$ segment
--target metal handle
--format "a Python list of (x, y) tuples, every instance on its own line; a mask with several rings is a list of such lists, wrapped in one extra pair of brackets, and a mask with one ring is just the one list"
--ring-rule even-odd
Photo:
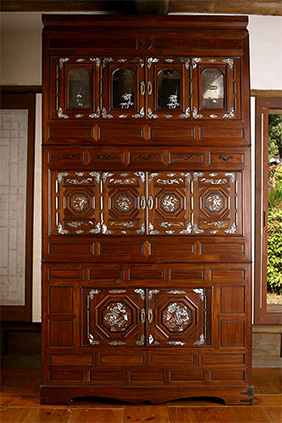
[(146, 202), (145, 195), (142, 195), (140, 201), (140, 207), (143, 211), (144, 210), (146, 206)]
[(151, 210), (153, 209), (154, 203), (154, 199), (150, 194), (148, 201), (148, 209)]
[(140, 93), (143, 97), (145, 94), (146, 88), (144, 80), (143, 82), (142, 80), (139, 87)]
[(144, 324), (146, 319), (146, 313), (144, 308), (143, 308), (140, 313), (140, 320), (142, 324)]
[(153, 313), (152, 309), (149, 309), (148, 312), (148, 322), (151, 323), (152, 323), (153, 319)]
[(149, 96), (152, 95), (153, 89), (152, 83), (153, 82), (149, 81), (147, 83), (147, 92)]

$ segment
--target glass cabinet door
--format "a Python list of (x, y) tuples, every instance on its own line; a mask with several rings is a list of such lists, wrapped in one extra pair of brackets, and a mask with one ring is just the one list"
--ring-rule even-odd
[(190, 117), (189, 116), (190, 96), (189, 71), (189, 59), (181, 58), (163, 58), (151, 57), (147, 59), (147, 80), (146, 89), (148, 105), (147, 110), (147, 117), (153, 119), (163, 118), (165, 119)]
[(239, 63), (238, 59), (228, 58), (191, 58), (192, 71), (193, 91), (193, 99), (192, 118), (197, 119), (207, 118), (210, 119), (233, 119), (240, 115), (240, 80)]
[(73, 119), (98, 118), (100, 113), (99, 106), (99, 96), (100, 64), (101, 62), (99, 58), (85, 58), (83, 57), (75, 58), (62, 57), (54, 59), (54, 68), (55, 74), (53, 92), (54, 92), (53, 113), (54, 117), (62, 120), (69, 119)]
[(111, 57), (102, 59), (103, 73), (102, 81), (103, 101), (102, 117), (110, 119), (114, 117), (119, 119), (134, 118), (140, 118), (144, 117), (145, 88), (144, 75), (144, 59), (138, 58), (114, 58)]

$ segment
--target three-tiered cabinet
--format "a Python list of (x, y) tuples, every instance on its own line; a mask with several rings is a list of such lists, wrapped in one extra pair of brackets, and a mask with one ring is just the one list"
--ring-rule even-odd
[(176, 17), (76, 16), (44, 15), (43, 74), (43, 364), (42, 403), (67, 403), (76, 396), (106, 397), (135, 402), (149, 401), (158, 402), (192, 396), (213, 396), (223, 398), (226, 403), (252, 403), (251, 366), (251, 273), (249, 71), (247, 19), (243, 17)]

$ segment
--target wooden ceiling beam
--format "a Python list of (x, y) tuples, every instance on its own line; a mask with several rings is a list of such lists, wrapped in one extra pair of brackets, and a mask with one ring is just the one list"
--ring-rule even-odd
[(191, 13), (234, 14), (276, 15), (281, 17), (282, 13), (282, 0), (208, 0), (170, 0), (169, 5), (169, 13)]
[(35, 11), (44, 12), (61, 12), (65, 11), (74, 12), (104, 12), (113, 13), (166, 14), (168, 8), (168, 13), (181, 13), (242, 14), (275, 15), (282, 16), (282, 4), (281, 0), (183, 0), (169, 0), (169, 5), (167, 0), (86, 0), (82, 1), (48, 0), (1, 0), (1, 12), (31, 12)]

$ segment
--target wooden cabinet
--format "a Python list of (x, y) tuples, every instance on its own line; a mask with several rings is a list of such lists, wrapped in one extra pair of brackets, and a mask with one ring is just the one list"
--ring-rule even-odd
[(226, 403), (252, 403), (251, 366), (251, 268), (249, 82), (247, 19), (239, 17), (145, 17), (63, 16), (44, 16), (43, 113), (43, 375), (40, 400), (44, 403), (67, 403), (76, 396), (100, 396), (135, 402), (151, 401), (158, 402), (192, 396), (216, 396), (224, 399)]

